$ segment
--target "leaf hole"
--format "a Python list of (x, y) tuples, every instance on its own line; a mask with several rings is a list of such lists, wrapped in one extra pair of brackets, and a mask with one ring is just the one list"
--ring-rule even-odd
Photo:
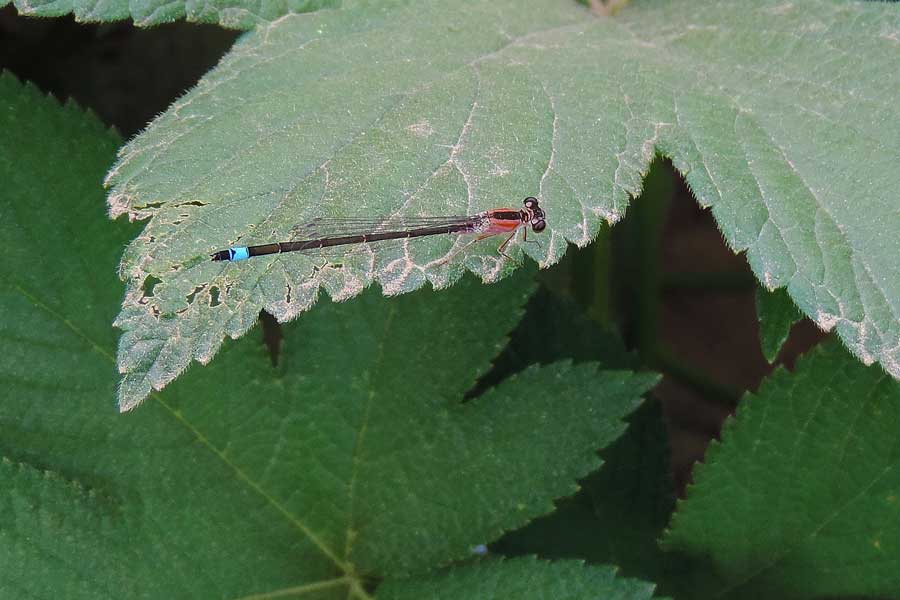
[(206, 288), (206, 284), (196, 286), (193, 290), (187, 297), (187, 301), (189, 304), (193, 304), (197, 294)]
[(209, 290), (210, 299), (209, 306), (211, 307), (215, 307), (221, 304), (219, 296), (219, 290), (217, 286), (212, 286)]
[(161, 280), (157, 278), (152, 275), (148, 275), (144, 280), (142, 284), (142, 298), (141, 302), (146, 303), (147, 299), (154, 297), (154, 291), (157, 284), (161, 283)]

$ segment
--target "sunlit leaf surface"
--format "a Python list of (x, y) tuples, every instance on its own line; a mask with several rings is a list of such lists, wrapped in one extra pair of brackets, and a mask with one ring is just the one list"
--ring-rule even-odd
[(283, 240), (294, 224), (319, 216), (470, 214), (497, 206), (517, 207), (526, 195), (538, 196), (548, 212), (549, 228), (508, 250), (549, 265), (561, 258), (568, 242), (587, 245), (603, 223), (619, 221), (656, 152), (670, 156), (704, 206), (710, 207), (730, 246), (745, 253), (757, 277), (770, 289), (785, 287), (798, 308), (824, 329), (835, 329), (859, 360), (879, 363), (895, 377), (900, 376), (900, 171), (893, 164), (900, 153), (900, 67), (900, 4), (827, 0), (804, 2), (632, 2), (613, 19), (596, 17), (580, 5), (557, 0), (346, 3), (346, 8), (286, 17), (252, 31), (203, 80), (127, 146), (109, 176), (111, 213), (150, 221), (124, 254), (121, 273), (129, 288), (117, 323), (124, 331), (119, 352), (121, 409), (130, 409), (151, 391), (168, 385), (192, 360), (210, 361), (226, 337), (240, 337), (265, 309), (285, 322), (311, 307), (321, 287), (336, 300), (351, 297), (375, 281), (389, 294), (454, 283), (466, 267), (491, 282), (515, 268), (488, 239), (454, 255), (466, 242), (451, 236), (378, 250), (364, 246), (338, 266), (315, 256), (279, 255), (233, 264), (209, 263), (209, 253), (231, 246)]

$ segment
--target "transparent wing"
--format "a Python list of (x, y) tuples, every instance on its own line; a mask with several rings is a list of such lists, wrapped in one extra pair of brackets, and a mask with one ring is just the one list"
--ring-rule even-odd
[[(471, 231), (456, 231), (449, 235), (462, 235), (479, 231), (485, 224), (486, 216), (479, 214), (472, 216), (411, 217), (407, 216), (383, 217), (319, 217), (291, 228), (290, 233), (290, 241), (304, 241), (390, 231), (408, 231), (428, 227), (451, 227), (466, 226)], [(301, 251), (305, 255), (322, 257), (327, 263), (342, 262), (354, 255), (366, 257), (375, 253), (382, 258), (398, 257), (404, 254), (403, 247), (424, 238), (403, 238), (375, 241), (360, 244), (353, 244), (310, 249)]]
[(470, 224), (474, 232), (483, 222), (484, 217), (480, 215), (473, 216), (450, 216), (428, 217), (401, 216), (387, 217), (319, 217), (305, 223), (296, 225), (290, 229), (290, 241), (319, 239), (330, 237), (338, 237), (369, 233), (392, 231), (404, 231), (427, 227), (449, 227)]

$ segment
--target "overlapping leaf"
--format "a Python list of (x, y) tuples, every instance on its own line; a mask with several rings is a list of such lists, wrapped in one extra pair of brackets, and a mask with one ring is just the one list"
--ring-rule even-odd
[[(491, 281), (511, 269), (486, 241), (445, 262), (464, 242), (447, 238), (375, 253), (362, 248), (339, 268), (323, 268), (319, 257), (277, 256), (232, 265), (210, 264), (207, 254), (233, 244), (268, 242), (286, 237), (293, 225), (319, 215), (455, 214), (519, 203), (525, 195), (538, 195), (549, 213), (549, 230), (514, 248), (547, 265), (559, 260), (568, 241), (586, 245), (602, 224), (619, 220), (656, 151), (670, 156), (704, 206), (710, 206), (730, 246), (746, 253), (756, 275), (769, 289), (785, 286), (798, 307), (825, 329), (835, 329), (858, 358), (900, 376), (900, 217), (897, 196), (898, 115), (900, 5), (823, 0), (789, 4), (777, 2), (634, 2), (615, 19), (596, 18), (580, 5), (552, 0), (435, 2), (349, 3), (344, 9), (287, 17), (249, 33), (216, 68), (127, 147), (109, 177), (111, 214), (151, 220), (125, 253), (121, 270), (129, 289), (118, 323), (125, 331), (119, 353), (122, 409), (134, 407), (151, 389), (164, 387), (193, 360), (209, 362), (225, 337), (243, 335), (263, 308), (284, 322), (310, 307), (321, 286), (336, 299), (348, 298), (375, 280), (389, 293), (407, 292), (428, 282), (445, 287), (460, 277), (462, 265)], [(147, 281), (161, 280), (149, 294)]]

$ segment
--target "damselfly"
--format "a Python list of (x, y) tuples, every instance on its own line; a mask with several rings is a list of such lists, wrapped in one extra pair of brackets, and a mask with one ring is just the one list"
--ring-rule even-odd
[(319, 249), (408, 238), (417, 238), (445, 234), (471, 234), (477, 236), (470, 243), (492, 236), (508, 233), (509, 235), (499, 247), (498, 252), (505, 255), (504, 250), (519, 230), (523, 231), (523, 238), (527, 238), (527, 229), (529, 225), (534, 233), (539, 233), (546, 228), (545, 214), (535, 197), (527, 197), (523, 209), (499, 208), (468, 216), (393, 218), (372, 219), (364, 218), (333, 219), (305, 224), (294, 229), (303, 239), (259, 245), (234, 247), (215, 252), (211, 257), (213, 261), (240, 261), (251, 257), (280, 253), (310, 251)]

